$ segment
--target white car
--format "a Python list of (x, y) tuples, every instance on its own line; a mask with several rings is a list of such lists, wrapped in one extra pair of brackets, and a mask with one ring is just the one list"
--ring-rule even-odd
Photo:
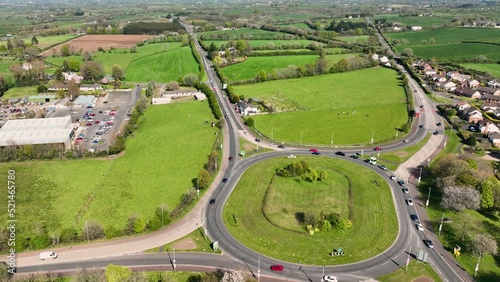
[(411, 140), (407, 139), (404, 139), (403, 142), (405, 143), (407, 143)]
[(413, 206), (414, 205), (412, 199), (408, 199), (406, 200), (408, 205), (411, 206)]
[(58, 257), (58, 254), (52, 251), (48, 251), (50, 252), (44, 252), (40, 253), (39, 258), (41, 260), (50, 259), (54, 259)]
[(423, 225), (419, 223), (420, 224), (416, 224), (416, 228), (420, 231), (424, 231), (424, 229)]
[(338, 280), (336, 276), (323, 276), (322, 281), (325, 282), (338, 282)]

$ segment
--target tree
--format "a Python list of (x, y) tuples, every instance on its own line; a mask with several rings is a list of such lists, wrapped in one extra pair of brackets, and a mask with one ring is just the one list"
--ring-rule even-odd
[(477, 142), (474, 136), (470, 136), (470, 137), (466, 139), (465, 143), (470, 146), (475, 146)]
[(72, 281), (77, 282), (106, 282), (106, 278), (105, 271), (101, 269), (89, 268), (84, 268), (79, 270), (78, 270)]
[(37, 88), (37, 93), (43, 93), (48, 91), (47, 85), (46, 87), (44, 84), (39, 84)]
[(414, 56), (414, 52), (413, 49), (409, 48), (405, 48), (402, 53), (404, 55), (408, 57), (412, 57)]
[(117, 282), (128, 281), (132, 275), (132, 270), (129, 268), (124, 266), (120, 266), (112, 264), (109, 264), (106, 269), (105, 275), (107, 280), (107, 282)]
[(485, 180), (481, 185), (481, 191), (480, 206), (482, 209), (486, 209), (490, 208), (494, 206), (494, 196), (493, 191), (494, 185), (491, 180)]
[(83, 52), (82, 56), (85, 62), (86, 61), (91, 61), (93, 59), (93, 55), (92, 52), (91, 52), (87, 50)]
[(185, 36), (182, 36), (181, 44), (182, 46), (186, 46), (189, 45), (189, 39), (187, 35), (183, 35)]
[(92, 221), (88, 221), (85, 225), (82, 231), (82, 239), (85, 240), (92, 240), (96, 239), (103, 238), (105, 237), (105, 233), (103, 228), (96, 222)]
[(69, 45), (66, 44), (62, 46), (61, 49), (61, 56), (66, 57), (71, 55)]
[(0, 73), (0, 96), (4, 96), (3, 95), (9, 88), (9, 86), (7, 82)]
[(215, 66), (219, 66), (223, 63), (223, 59), (218, 55), (214, 56), (212, 61)]
[(224, 273), (224, 275), (220, 281), (223, 282), (245, 282), (245, 278), (240, 269), (237, 271), (228, 271)]
[(241, 39), (239, 40), (237, 40), (236, 45), (236, 49), (238, 52), (238, 53), (242, 54), (246, 54), (247, 48), (247, 42), (245, 40)]
[(255, 121), (254, 119), (250, 117), (251, 118), (247, 118), (244, 123), (249, 127), (254, 127), (255, 125)]
[(73, 61), (69, 61), (67, 65), (68, 69), (66, 70), (76, 72), (80, 71), (80, 62), (75, 60), (71, 60)]
[(154, 96), (157, 88), (156, 82), (152, 81), (151, 80), (148, 84), (146, 91), (146, 96), (149, 97)]
[(84, 63), (84, 64), (81, 68), (81, 74), (84, 78), (84, 80), (90, 81), (94, 82), (104, 77), (104, 70), (100, 62), (90, 61)]
[(79, 95), (79, 88), (75, 81), (72, 79), (70, 79), (67, 83), (68, 91), (68, 95), (71, 100), (75, 100)]
[(54, 78), (55, 80), (60, 82), (64, 81), (64, 77), (63, 72), (61, 68), (57, 68), (54, 73)]
[(38, 45), (39, 43), (38, 38), (37, 40), (36, 36), (33, 36), (31, 39), (32, 46), (33, 45)]
[(165, 85), (165, 90), (170, 91), (174, 90), (178, 90), (179, 88), (179, 84), (175, 81), (171, 81)]
[(475, 210), (479, 209), (480, 205), (480, 194), (477, 190), (473, 188), (459, 187), (447, 187), (444, 188), (441, 205), (445, 208), (452, 209), (456, 211), (461, 211), (465, 209), (470, 209)]
[(470, 248), (471, 250), (474, 255), (480, 258), (486, 254), (496, 255), (498, 251), (498, 248), (496, 240), (490, 235), (488, 234), (479, 234), (474, 237), (470, 244)]
[(197, 85), (199, 83), (199, 79), (198, 75), (191, 73), (186, 75), (183, 78), (183, 84), (189, 86), (193, 87)]
[(267, 79), (267, 75), (266, 71), (262, 69), (262, 70), (259, 71), (258, 80), (261, 81), (266, 81)]
[(209, 172), (205, 169), (201, 169), (198, 174), (197, 184), (197, 188), (200, 189), (208, 188), (209, 184), (210, 184), (211, 176)]
[(124, 71), (120, 66), (116, 65), (115, 64), (112, 68), (112, 76), (116, 79), (122, 80), (124, 77)]

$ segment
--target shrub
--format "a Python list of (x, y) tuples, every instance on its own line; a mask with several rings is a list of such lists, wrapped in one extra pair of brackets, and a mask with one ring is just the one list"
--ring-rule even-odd
[(477, 142), (474, 136), (471, 136), (467, 138), (465, 142), (467, 145), (471, 146), (475, 146)]

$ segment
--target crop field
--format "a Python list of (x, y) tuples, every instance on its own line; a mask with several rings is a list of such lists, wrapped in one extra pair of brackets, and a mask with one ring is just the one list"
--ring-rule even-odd
[[(496, 45), (475, 43), (455, 43), (453, 44), (425, 45), (410, 46), (416, 56), (428, 59), (433, 58), (445, 59), (462, 58), (475, 58), (483, 54), (488, 59), (496, 61), (496, 60), (500, 60), (500, 46)], [(397, 52), (401, 52), (407, 47), (403, 46), (396, 46), (395, 48)]]
[[(94, 56), (93, 60), (101, 62), (106, 73), (111, 73), (113, 65), (117, 65), (121, 67), (125, 70), (127, 69), (132, 61), (145, 57), (161, 53), (162, 52), (170, 52), (181, 48), (181, 43), (177, 42), (170, 42), (168, 43), (161, 43), (147, 44), (137, 48), (137, 53), (132, 53), (128, 52), (128, 49), (116, 49), (111, 51), (111, 53), (107, 52), (94, 52)], [(75, 60), (83, 62), (82, 56), (70, 56), (68, 57), (47, 57), (45, 60), (50, 63), (54, 64), (58, 66), (62, 66), (64, 60)], [(127, 53), (123, 52), (127, 50)]]
[(407, 16), (401, 17), (398, 15), (390, 14), (388, 15), (377, 15), (374, 20), (375, 22), (379, 19), (386, 19), (390, 22), (394, 23), (398, 23), (409, 26), (416, 26), (429, 27), (435, 25), (440, 25), (449, 22), (453, 19), (453, 16), (425, 16), (421, 17), (415, 16)]
[[(288, 165), (292, 161), (282, 158), (269, 160), (250, 167), (241, 178), (223, 210), (223, 219), (227, 228), (232, 235), (246, 246), (267, 256), (295, 263), (300, 261), (305, 264), (330, 265), (349, 263), (366, 259), (378, 254), (390, 246), (396, 237), (398, 226), (389, 186), (380, 176), (368, 169), (346, 161), (329, 158), (307, 156), (298, 158), (293, 161), (306, 160), (312, 169), (328, 172), (327, 180), (310, 183), (299, 179), (289, 178), (273, 177), (276, 169)], [(297, 218), (300, 212), (318, 214), (322, 211), (327, 213), (338, 212), (344, 218), (349, 218), (349, 209), (352, 209), (351, 216), (353, 227), (345, 230), (322, 231), (309, 235), (302, 224), (297, 223)], [(335, 257), (329, 255), (333, 249), (342, 248), (346, 255)], [(373, 181), (381, 185), (376, 186)], [(353, 205), (349, 208), (349, 201)]]
[(339, 36), (334, 38), (337, 40), (353, 43), (358, 42), (365, 42), (368, 40), (369, 36), (367, 35), (362, 35), (360, 36)]
[[(140, 41), (154, 37), (150, 35), (125, 35), (86, 35), (75, 39), (69, 42), (65, 43), (74, 48), (78, 50), (81, 49), (91, 51), (97, 51), (99, 47), (100, 47), (106, 50), (110, 49), (111, 47), (116, 48), (125, 48), (134, 46)], [(59, 52), (62, 46), (60, 45), (39, 54), (46, 57), (52, 55), (54, 51)]]
[(186, 46), (181, 48), (165, 52), (144, 57), (131, 62), (129, 66), (126, 70), (126, 80), (136, 82), (146, 82), (150, 81), (161, 82), (177, 81), (178, 78), (190, 73), (199, 74), (199, 66), (192, 54), (190, 46)]
[(333, 145), (362, 144), (367, 145), (371, 140), (373, 134), (374, 142), (385, 139), (394, 137), (397, 129), (407, 122), (406, 97), (396, 72), (390, 69), (377, 67), (350, 72), (259, 83), (250, 85), (233, 86), (237, 95), (242, 95), (246, 98), (256, 98), (278, 109), (285, 109), (271, 114), (253, 116), (257, 130), (270, 138), (272, 133), (275, 140), (297, 144), (317, 144), (330, 145), (333, 136)]
[[(21, 234), (27, 237), (45, 226), (48, 234), (53, 234), (74, 226), (80, 230), (87, 220), (97, 221), (105, 228), (113, 226), (119, 229), (124, 228), (128, 217), (134, 214), (147, 221), (153, 215), (155, 208), (163, 204), (169, 211), (173, 210), (180, 201), (181, 195), (193, 186), (192, 181), (206, 162), (216, 136), (214, 135), (215, 129), (204, 123), (205, 119), (211, 121), (213, 117), (207, 103), (194, 101), (185, 103), (151, 106), (139, 122), (139, 128), (127, 142), (127, 148), (124, 155), (113, 160), (97, 159), (41, 161), (26, 163), (0, 163), (1, 170), (15, 169), (17, 182), (17, 216), (24, 219), (18, 230), (17, 240), (21, 241)], [(7, 197), (7, 189), (1, 189), (0, 196)], [(6, 213), (1, 213), (2, 222), (6, 222)], [(39, 212), (42, 205), (44, 212)]]
[[(286, 45), (294, 45), (306, 47), (313, 41), (309, 40), (280, 40), (274, 39), (276, 40), (248, 40), (248, 41), (252, 47), (261, 47), (274, 45), (274, 48), (268, 48), (271, 49), (280, 49), (275, 47), (277, 46)], [(228, 42), (229, 41), (219, 40), (207, 40), (202, 42), (206, 45), (204, 46), (210, 46), (213, 42), (219, 49), (223, 44), (227, 46)], [(323, 44), (319, 43), (317, 43), (321, 45)]]
[(480, 64), (464, 63), (460, 65), (462, 66), (471, 69), (472, 69), (488, 73), (494, 76), (495, 77), (500, 78), (500, 64)]
[(426, 30), (409, 32), (393, 33), (386, 33), (385, 36), (389, 39), (407, 39), (411, 48), (415, 45), (421, 45), (423, 41), (430, 42), (431, 38), (434, 38), (436, 44), (444, 44), (459, 43), (463, 41), (470, 40), (489, 41), (498, 40), (500, 37), (500, 29), (487, 28), (446, 28), (442, 29)]
[(198, 37), (203, 38), (203, 37), (207, 38), (207, 36), (213, 36), (222, 35), (226, 37), (225, 39), (238, 39), (245, 35), (248, 39), (252, 38), (264, 40), (267, 39), (278, 39), (275, 37), (286, 35), (285, 33), (275, 32), (258, 29), (237, 29), (235, 30), (220, 30), (212, 31), (197, 33)]
[[(232, 81), (238, 81), (252, 78), (257, 76), (260, 70), (264, 70), (268, 73), (274, 69), (279, 69), (288, 67), (290, 65), (295, 65), (299, 66), (314, 62), (319, 59), (319, 55), (298, 55), (292, 56), (259, 57), (248, 57), (246, 61), (226, 67), (221, 68), (221, 72)], [(351, 56), (355, 56), (355, 54), (342, 54), (338, 55), (329, 55), (325, 56), (330, 66), (342, 59)]]

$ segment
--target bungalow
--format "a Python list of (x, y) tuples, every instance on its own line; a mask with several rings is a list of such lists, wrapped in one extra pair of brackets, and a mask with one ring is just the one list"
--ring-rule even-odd
[(496, 79), (492, 80), (488, 82), (488, 86), (496, 88), (499, 88), (500, 86), (500, 79)]
[(103, 90), (103, 89), (102, 85), (98, 84), (84, 84), (79, 87), (80, 91), (98, 91)]
[(472, 107), (471, 107), (464, 110), (465, 116), (464, 116), (466, 120), (470, 123), (477, 123), (483, 121), (484, 118), (481, 112), (478, 110)]
[(444, 90), (449, 91), (454, 91), (456, 88), (456, 84), (454, 82), (451, 81), (444, 83), (442, 86)]
[(466, 102), (460, 101), (462, 102), (459, 102), (456, 106), (456, 107), (458, 111), (462, 111), (466, 109), (471, 107), (471, 105)]
[(479, 131), (484, 134), (499, 133), (500, 131), (499, 127), (493, 123), (489, 121), (483, 121), (478, 123)]
[(446, 82), (447, 80), (448, 79), (444, 76), (440, 75), (434, 75), (436, 76), (432, 76), (432, 81), (440, 82), (443, 83), (441, 82)]
[(447, 76), (452, 80), (456, 81), (463, 82), (469, 79), (471, 79), (471, 76), (469, 75), (460, 74), (460, 72), (456, 71), (449, 71), (451, 72), (447, 72)]
[(483, 95), (483, 97), (484, 103), (493, 104), (499, 105), (500, 103), (500, 97), (499, 95), (495, 95), (485, 94), (487, 95)]
[(469, 97), (467, 98), (477, 99), (481, 98), (481, 96), (480, 92), (474, 89), (459, 87), (457, 87), (454, 91), (454, 93), (460, 96)]
[(480, 82), (474, 79), (469, 79), (467, 80), (466, 81), (466, 85), (470, 88), (475, 88), (479, 86), (480, 84)]
[(483, 103), (483, 106), (482, 104), (481, 108), (483, 111), (484, 112), (491, 113), (495, 113), (499, 105), (490, 103)]
[(245, 116), (252, 115), (256, 115), (258, 112), (258, 107), (250, 104), (240, 102), (237, 105), (238, 108), (240, 113)]
[(483, 95), (489, 94), (490, 95), (500, 95), (500, 89), (497, 89), (489, 87), (478, 87), (476, 90), (480, 92)]
[(500, 144), (500, 133), (492, 133), (488, 135), (488, 138), (492, 144), (493, 143), (495, 146), (499, 146)]
[(422, 27), (420, 26), (413, 26), (411, 27), (412, 31), (415, 31), (422, 30)]
[(429, 77), (429, 76), (433, 76), (437, 74), (437, 71), (433, 69), (428, 69), (430, 70), (425, 70), (424, 73), (425, 75)]

